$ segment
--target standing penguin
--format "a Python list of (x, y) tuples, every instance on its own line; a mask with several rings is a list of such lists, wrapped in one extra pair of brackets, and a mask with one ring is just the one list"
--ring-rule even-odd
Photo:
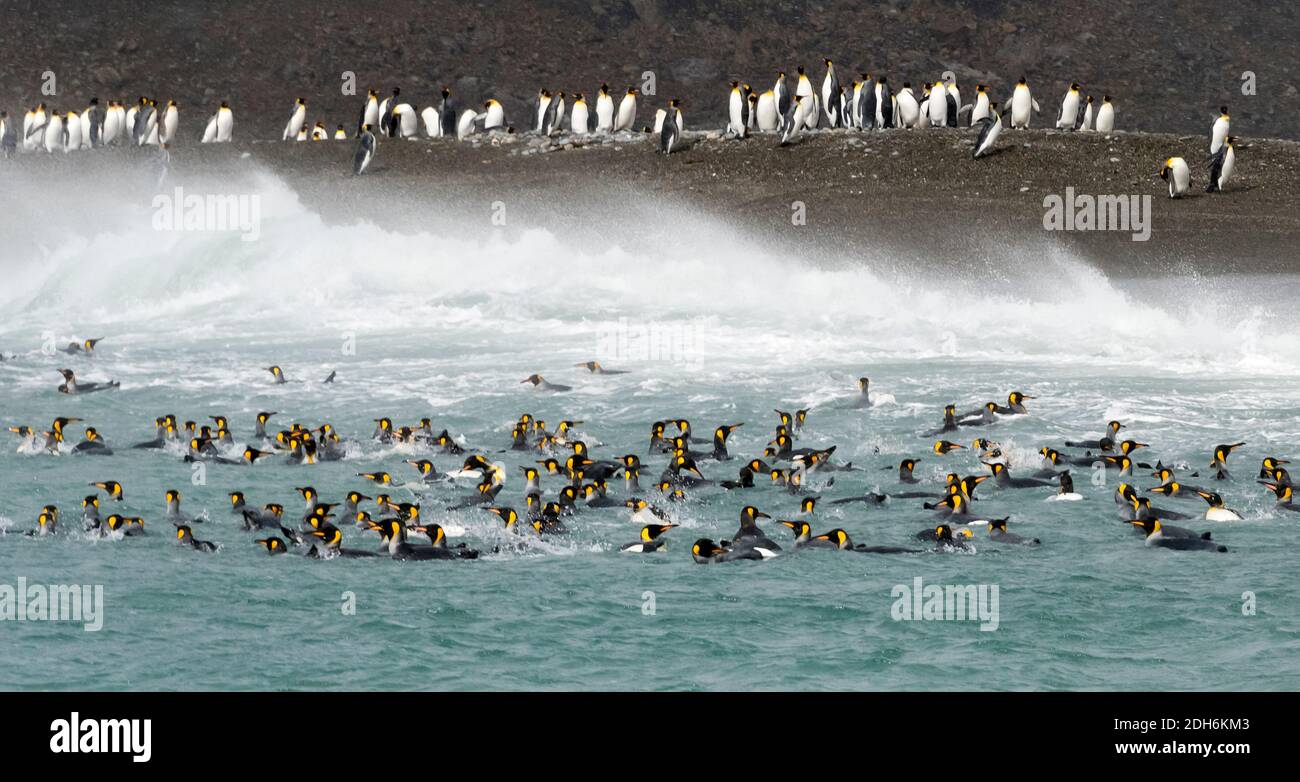
[(614, 124), (614, 104), (607, 85), (602, 83), (598, 95), (596, 105), (596, 132), (608, 132), (613, 130)]
[(1230, 129), (1230, 118), (1226, 106), (1220, 106), (1220, 114), (1214, 121), (1211, 128), (1210, 155), (1218, 153), (1226, 138)]
[(504, 110), (501, 104), (495, 99), (489, 99), (484, 105), (484, 111), (482, 115), (485, 130), (490, 130), (505, 127), (505, 119)]
[(357, 132), (360, 133), (366, 125), (377, 125), (379, 116), (379, 110), (378, 93), (372, 89), (367, 91), (367, 97), (361, 109), (357, 124)]
[(777, 120), (777, 130), (782, 129), (782, 124), (792, 102), (790, 92), (786, 82), (785, 71), (779, 71), (772, 90), (775, 101), (775, 105)]
[(876, 126), (883, 129), (895, 126), (895, 108), (896, 100), (885, 76), (879, 76), (876, 81), (873, 92), (875, 103), (875, 120)]
[(442, 100), (439, 110), (440, 137), (455, 137), (457, 133), (457, 111), (458, 107), (457, 101), (452, 97), (450, 87), (444, 87), (441, 92)]
[(305, 99), (300, 97), (296, 101), (283, 133), (282, 140), (293, 140), (297, 138), (305, 123), (307, 106)]
[(98, 97), (92, 97), (87, 108), (81, 115), (83, 125), (84, 145), (93, 149), (102, 146), (105, 117), (104, 110), (100, 107)]
[(945, 84), (941, 81), (936, 81), (931, 88), (930, 97), (928, 104), (929, 125), (936, 127), (945, 127), (949, 113), (948, 108), (948, 96)]
[[(17, 134), (14, 121), (8, 116), (7, 112), (0, 111), (0, 151), (2, 151), (5, 159), (9, 159), (15, 154), (17, 146)], [(4, 354), (0, 354), (1, 359)]]
[(636, 101), (637, 91), (634, 87), (628, 89), (620, 103), (613, 129), (615, 132), (632, 130), (636, 115)]
[(949, 98), (947, 105), (947, 125), (951, 127), (957, 127), (959, 116), (962, 111), (962, 106), (960, 92), (955, 78), (950, 75), (945, 79), (945, 90)]
[(574, 103), (570, 116), (570, 126), (571, 132), (577, 135), (586, 135), (589, 131), (589, 113), (588, 106), (582, 93), (576, 93)]
[(125, 109), (119, 101), (110, 101), (109, 106), (105, 114), (102, 138), (102, 145), (112, 145), (123, 132), (125, 125)]
[(377, 147), (377, 141), (373, 131), (373, 125), (367, 124), (362, 127), (358, 138), (358, 142), (354, 156), (354, 175), (360, 176), (373, 160)]
[(159, 141), (164, 144), (169, 144), (175, 140), (176, 134), (178, 127), (178, 104), (173, 100), (169, 100), (159, 122)]
[(795, 96), (792, 101), (784, 118), (781, 145), (785, 145), (795, 138), (804, 126), (808, 107), (814, 103), (814, 99), (810, 96)]
[(981, 120), (992, 116), (991, 106), (986, 85), (982, 84), (978, 84), (976, 88), (976, 97), (972, 109), (970, 117), (970, 123), (971, 127), (975, 127)]
[(46, 152), (52, 153), (63, 148), (64, 132), (64, 128), (63, 119), (57, 111), (52, 111), (48, 120), (45, 125), (45, 129), (43, 141)]
[(1055, 128), (1074, 130), (1081, 100), (1080, 85), (1072, 82), (1062, 101), (1060, 113)]
[(917, 126), (921, 117), (920, 105), (915, 96), (909, 82), (905, 82), (897, 97), (898, 121), (901, 126), (909, 129)]
[(671, 100), (667, 111), (664, 116), (659, 136), (659, 143), (660, 151), (666, 155), (670, 154), (679, 137), (680, 131), (678, 124), (679, 113), (676, 100)]
[(733, 80), (731, 84), (731, 90), (729, 98), (729, 113), (728, 132), (739, 138), (744, 138), (747, 134), (747, 124), (745, 120), (745, 98), (738, 82)]
[(991, 115), (980, 119), (976, 126), (980, 128), (972, 158), (977, 159), (989, 153), (1001, 132), (1002, 128), (1002, 117), (997, 110), (997, 104), (989, 104), (988, 108)]
[(552, 101), (552, 96), (548, 89), (544, 88), (539, 90), (536, 106), (535, 104), (535, 122), (534, 131), (544, 133), (545, 116), (550, 109)]
[(758, 97), (755, 113), (755, 117), (758, 129), (766, 132), (775, 131), (778, 127), (780, 122), (777, 112), (777, 103), (775, 94), (772, 90), (768, 90)]
[(82, 133), (82, 124), (80, 116), (75, 112), (70, 111), (65, 114), (64, 121), (64, 151), (67, 153), (80, 150), (83, 142)]
[(803, 66), (797, 66), (797, 81), (795, 91), (795, 97), (810, 97), (814, 95), (814, 90), (810, 80), (806, 74)]
[(1086, 132), (1091, 132), (1094, 116), (1094, 99), (1090, 94), (1079, 112), (1080, 118), (1074, 129), (1081, 131)]
[(1179, 198), (1188, 192), (1190, 181), (1190, 172), (1186, 161), (1181, 157), (1172, 157), (1166, 160), (1160, 172), (1161, 178), (1167, 181), (1170, 198)]
[(215, 116), (216, 130), (215, 143), (228, 143), (232, 141), (233, 133), (233, 112), (227, 101), (222, 101)]
[(824, 60), (826, 71), (822, 85), (822, 105), (831, 128), (839, 127), (842, 118), (839, 81), (834, 68), (833, 62), (828, 58)]
[(1025, 77), (1022, 76), (1015, 87), (1010, 103), (1011, 111), (1010, 117), (1012, 129), (1028, 129), (1032, 112), (1037, 112), (1041, 109), (1033, 97)]
[(1102, 104), (1097, 113), (1095, 127), (1097, 132), (1105, 134), (1109, 134), (1113, 132), (1115, 115), (1114, 106), (1109, 95), (1103, 95)]
[(1235, 167), (1235, 152), (1234, 145), (1239, 139), (1234, 136), (1227, 136), (1219, 150), (1210, 160), (1209, 184), (1205, 187), (1205, 192), (1209, 193), (1216, 192), (1222, 192), (1224, 186), (1230, 178)]

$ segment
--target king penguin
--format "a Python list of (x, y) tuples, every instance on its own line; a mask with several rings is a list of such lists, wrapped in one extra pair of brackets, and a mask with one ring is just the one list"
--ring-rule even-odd
[(1095, 128), (1097, 132), (1105, 134), (1113, 133), (1115, 113), (1114, 105), (1109, 95), (1104, 95), (1102, 101), (1101, 105), (1097, 112), (1095, 124)]
[(1037, 112), (1041, 109), (1033, 98), (1026, 78), (1022, 76), (1015, 87), (1010, 103), (1011, 109), (1011, 128), (1016, 129), (1028, 129), (1032, 112)]
[(1208, 193), (1215, 192), (1222, 192), (1224, 186), (1230, 178), (1235, 166), (1235, 152), (1234, 145), (1238, 141), (1237, 137), (1229, 135), (1225, 139), (1218, 152), (1212, 156), (1210, 162), (1209, 183), (1204, 190)]
[(1227, 137), (1230, 129), (1230, 115), (1229, 117), (1227, 106), (1221, 106), (1219, 115), (1213, 122), (1211, 127), (1210, 154), (1213, 155), (1219, 152), (1220, 149)]
[(307, 106), (305, 99), (299, 97), (296, 102), (286, 125), (282, 136), (282, 140), (293, 140), (297, 138), (305, 123)]
[(1080, 87), (1079, 83), (1072, 83), (1062, 101), (1060, 114), (1055, 125), (1056, 129), (1064, 129), (1073, 130), (1076, 124), (1081, 98)]
[(1178, 198), (1188, 193), (1190, 182), (1190, 172), (1186, 161), (1181, 157), (1171, 157), (1166, 160), (1160, 172), (1160, 176), (1168, 183), (1169, 198)]
[(377, 142), (372, 125), (366, 123), (363, 127), (359, 136), (353, 163), (354, 175), (360, 176), (371, 163), (376, 152)]

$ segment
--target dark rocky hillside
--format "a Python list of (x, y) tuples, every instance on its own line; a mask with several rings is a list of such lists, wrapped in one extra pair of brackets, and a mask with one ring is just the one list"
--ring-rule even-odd
[[(964, 84), (989, 83), (999, 97), (1024, 73), (1036, 87), (1044, 112), (1038, 124), (1048, 123), (1069, 80), (1079, 80), (1092, 93), (1116, 96), (1120, 129), (1202, 133), (1219, 103), (1229, 103), (1239, 135), (1300, 138), (1300, 5), (1251, 0), (1241, 2), (1109, 0), (971, 0), (760, 2), (749, 0), (500, 0), (493, 2), (389, 0), (380, 3), (135, 0), (3, 0), (3, 45), (0, 49), (0, 106), (13, 112), (39, 101), (42, 72), (56, 73), (59, 94), (46, 102), (80, 110), (91, 95), (129, 100), (140, 93), (180, 102), (184, 132), (200, 133), (203, 118), (224, 98), (236, 108), (238, 134), (276, 137), (296, 95), (310, 99), (310, 120), (352, 124), (360, 104), (340, 93), (342, 71), (357, 73), (359, 90), (400, 86), (414, 104), (429, 104), (445, 82), (473, 101), (497, 96), (518, 124), (538, 87), (593, 93), (602, 80), (619, 92), (649, 70), (658, 76), (656, 104), (675, 96), (687, 100), (687, 124), (699, 127), (723, 125), (728, 81), (736, 77), (766, 88), (777, 70), (802, 63), (818, 75), (823, 55), (838, 61), (846, 77), (866, 69), (887, 73), (895, 83), (923, 81), (951, 69)], [(1241, 95), (1242, 72), (1255, 72), (1258, 95)]]

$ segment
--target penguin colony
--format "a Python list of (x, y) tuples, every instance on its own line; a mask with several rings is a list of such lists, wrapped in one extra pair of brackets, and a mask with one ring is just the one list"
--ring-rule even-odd
[[(976, 133), (973, 158), (990, 155), (1005, 128), (1026, 129), (1040, 109), (1026, 78), (1021, 77), (1001, 103), (994, 101), (987, 84), (976, 84), (971, 102), (963, 104), (962, 90), (952, 75), (914, 87), (907, 81), (895, 92), (886, 76), (864, 73), (842, 84), (834, 62), (826, 58), (819, 88), (801, 65), (791, 79), (779, 71), (771, 88), (759, 92), (739, 80), (731, 82), (725, 132), (728, 139), (745, 139), (756, 132), (777, 135), (782, 146), (818, 129), (970, 128)], [(436, 101), (421, 108), (404, 98), (399, 87), (384, 97), (369, 89), (355, 121), (329, 129), (325, 121), (310, 122), (308, 100), (299, 96), (290, 109), (280, 138), (285, 141), (356, 140), (352, 171), (359, 176), (367, 170), (378, 151), (378, 139), (454, 138), (461, 141), (474, 134), (515, 134), (518, 128), (507, 121), (503, 104), (494, 98), (469, 106), (445, 86)], [(129, 106), (114, 100), (104, 107), (93, 97), (83, 111), (60, 110), (41, 103), (27, 112), (20, 126), (4, 112), (0, 112), (0, 144), (6, 157), (18, 151), (70, 152), (118, 144), (172, 146), (179, 134), (179, 105), (142, 96)], [(539, 89), (524, 132), (541, 136), (634, 133), (640, 92), (631, 86), (617, 97), (605, 83), (594, 94), (594, 109), (585, 93)], [(1054, 129), (1109, 134), (1115, 131), (1116, 107), (1110, 96), (1085, 95), (1079, 83), (1071, 83), (1062, 101)], [(1206, 192), (1221, 192), (1233, 174), (1238, 137), (1230, 135), (1230, 117), (1224, 105), (1211, 125)], [(653, 124), (640, 129), (654, 137), (658, 151), (668, 155), (682, 146), (686, 128), (680, 99), (656, 110)], [(233, 138), (234, 112), (224, 101), (206, 118), (201, 143), (229, 143)], [(1190, 166), (1182, 157), (1169, 157), (1158, 170), (1172, 199), (1185, 195), (1191, 187)]]
[[(114, 476), (114, 453), (123, 448), (80, 417), (58, 417), (44, 429), (12, 424), (20, 452), (36, 457), (89, 458), (90, 490), (75, 491), (81, 504), (80, 529), (67, 533), (60, 504), (33, 509), (32, 538), (63, 534), (134, 541), (162, 525), (180, 548), (214, 554), (221, 546), (196, 536), (196, 529), (215, 524), (240, 529), (267, 555), (297, 554), (315, 559), (388, 557), (399, 560), (474, 560), (480, 553), (463, 542), (449, 544), (443, 523), (478, 513), (494, 515), (520, 550), (539, 536), (563, 535), (593, 516), (628, 518), (627, 541), (610, 541), (622, 554), (662, 554), (695, 499), (735, 504), (740, 524), (732, 536), (718, 541), (702, 537), (689, 547), (694, 561), (705, 564), (768, 559), (805, 548), (885, 555), (976, 551), (985, 539), (995, 546), (1039, 546), (1044, 541), (1009, 530), (1010, 518), (991, 511), (1006, 492), (1036, 492), (1053, 501), (1081, 500), (1070, 471), (1076, 467), (1115, 474), (1112, 512), (1089, 511), (1090, 523), (1111, 523), (1151, 547), (1180, 551), (1227, 552), (1212, 531), (1173, 522), (1234, 522), (1244, 517), (1227, 506), (1225, 492), (1239, 489), (1228, 463), (1244, 442), (1214, 445), (1203, 469), (1142, 458), (1156, 447), (1127, 436), (1127, 425), (1111, 420), (1100, 433), (1041, 447), (1037, 464), (1015, 464), (990, 435), (1028, 417), (1031, 395), (1013, 390), (1006, 398), (961, 411), (956, 404), (946, 405), (938, 427), (918, 433), (928, 445), (896, 465), (839, 463), (835, 447), (799, 447), (798, 441), (814, 424), (816, 409), (776, 410), (772, 438), (749, 454), (733, 454), (728, 440), (747, 422), (725, 421), (700, 438), (684, 417), (650, 422), (648, 442), (599, 459), (588, 448), (597, 422), (563, 419), (552, 426), (529, 412), (476, 446), (425, 419), (408, 426), (380, 416), (368, 436), (346, 438), (330, 423), (273, 425), (284, 413), (264, 410), (237, 436), (227, 416), (211, 415), (202, 423), (164, 413), (154, 418), (152, 438), (125, 447), (181, 462), (230, 466), (217, 474), (231, 480), (244, 469), (295, 473), (279, 497), (248, 498), (234, 479), (226, 487), (230, 514), (192, 515), (182, 509), (182, 492), (169, 488), (155, 513), (152, 498), (142, 501)], [(883, 505), (893, 516), (908, 509), (931, 523), (901, 540), (861, 542), (882, 532), (818, 528), (817, 509), (824, 505), (861, 507), (864, 518)], [(327, 502), (305, 478), (324, 463), (342, 462), (367, 452), (393, 464), (355, 475), (353, 489)], [(1278, 512), (1299, 512), (1285, 459), (1269, 454), (1260, 463), (1257, 483), (1274, 495)], [(554, 403), (574, 387), (534, 374), (520, 382), (529, 394)], [(869, 416), (873, 404), (869, 378), (862, 377), (854, 392), (828, 406)], [(79, 383), (66, 368), (60, 394), (93, 394), (118, 390), (116, 382)], [(783, 500), (771, 515), (745, 497), (761, 485), (775, 489)], [(625, 373), (592, 361), (580, 364), (592, 384)], [(890, 474), (888, 492), (839, 492), (844, 484), (877, 485), (882, 470)], [(63, 351), (74, 358), (95, 356), (99, 339), (70, 343)], [(945, 476), (925, 479), (915, 471), (923, 460), (945, 464)], [(272, 384), (293, 383), (279, 365), (265, 368)], [(513, 469), (500, 459), (509, 452)]]

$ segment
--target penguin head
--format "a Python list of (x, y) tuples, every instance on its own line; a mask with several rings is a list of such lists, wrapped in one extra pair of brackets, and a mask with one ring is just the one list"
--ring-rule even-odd
[(938, 542), (952, 542), (953, 540), (952, 529), (947, 525), (939, 525), (935, 530), (935, 537)]
[(643, 527), (640, 534), (640, 541), (647, 542), (657, 539), (661, 535), (668, 530), (680, 526), (676, 524), (651, 524)]
[(168, 504), (175, 502), (179, 502), (181, 498), (181, 495), (179, 491), (168, 489), (165, 493), (165, 499)]
[(769, 515), (760, 511), (755, 506), (745, 506), (740, 513), (740, 522), (742, 526), (754, 525), (759, 518), (771, 518)]
[(722, 551), (711, 539), (703, 538), (696, 541), (692, 547), (692, 555), (697, 561), (704, 560), (708, 560)]
[(269, 554), (281, 554), (285, 553), (287, 549), (284, 541), (277, 537), (271, 537), (258, 540), (257, 543), (263, 546)]
[(988, 527), (989, 532), (991, 533), (995, 530), (1005, 533), (1007, 524), (1008, 518), (994, 519), (989, 520)]
[(435, 523), (431, 523), (426, 525), (418, 525), (414, 527), (415, 531), (427, 535), (433, 546), (446, 548), (446, 537), (444, 529), (439, 525)]
[(1225, 105), (1219, 107), (1221, 118), (1225, 119), (1229, 118), (1228, 109), (1229, 108)]
[(1143, 530), (1148, 537), (1159, 529), (1159, 522), (1155, 519), (1151, 519), (1139, 520), (1136, 519), (1125, 522)]
[(1217, 493), (1200, 490), (1196, 493), (1203, 498), (1211, 508), (1223, 507), (1224, 502), (1221, 496)]
[(176, 530), (176, 535), (178, 543), (184, 543), (192, 540), (192, 529), (187, 525), (177, 525)]
[(801, 513), (809, 514), (814, 512), (816, 501), (816, 497), (807, 497), (802, 500), (800, 509)]
[(802, 539), (806, 536), (810, 535), (811, 527), (809, 523), (801, 520), (779, 520), (778, 523), (788, 527), (793, 531), (797, 539)]
[(845, 531), (840, 528), (836, 528), (813, 538), (817, 540), (827, 541), (835, 544), (838, 549), (846, 549), (852, 546), (851, 540)]

